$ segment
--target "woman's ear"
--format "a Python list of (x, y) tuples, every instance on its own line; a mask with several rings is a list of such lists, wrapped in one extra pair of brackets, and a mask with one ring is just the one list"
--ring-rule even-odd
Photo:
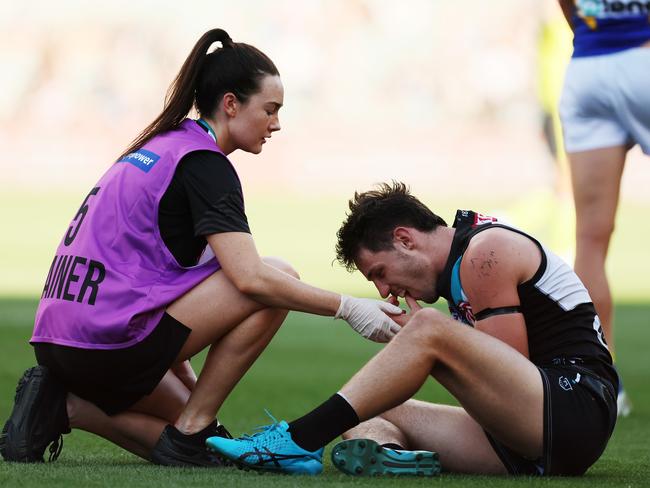
[(231, 92), (227, 92), (223, 97), (222, 102), (222, 106), (225, 113), (228, 117), (233, 117), (237, 115), (239, 108), (239, 101), (236, 96), (236, 95)]

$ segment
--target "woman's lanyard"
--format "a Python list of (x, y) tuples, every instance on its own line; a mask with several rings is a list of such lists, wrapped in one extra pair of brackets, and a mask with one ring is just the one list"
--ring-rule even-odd
[(207, 121), (206, 121), (202, 118), (197, 119), (197, 123), (207, 130), (207, 131), (214, 141), (217, 144), (217, 140), (216, 135), (214, 131)]

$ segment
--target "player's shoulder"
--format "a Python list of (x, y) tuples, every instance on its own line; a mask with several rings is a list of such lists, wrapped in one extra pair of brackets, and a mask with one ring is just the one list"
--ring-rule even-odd
[(531, 239), (511, 229), (499, 226), (490, 226), (472, 237), (468, 243), (465, 253), (467, 255), (477, 254), (493, 251), (513, 250), (521, 246), (525, 246), (529, 241), (532, 245)]
[(466, 270), (471, 271), (466, 274), (482, 281), (503, 278), (507, 276), (516, 276), (519, 281), (521, 277), (528, 275), (536, 270), (541, 258), (539, 248), (532, 239), (514, 230), (497, 226), (487, 229), (474, 236), (469, 242), (463, 257), (463, 263)]

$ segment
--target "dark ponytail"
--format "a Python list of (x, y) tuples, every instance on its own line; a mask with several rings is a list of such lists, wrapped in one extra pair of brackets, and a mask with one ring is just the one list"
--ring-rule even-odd
[[(195, 106), (200, 115), (211, 116), (225, 93), (231, 92), (244, 104), (250, 96), (259, 91), (261, 79), (266, 75), (278, 75), (279, 73), (273, 62), (263, 53), (251, 45), (233, 42), (227, 32), (222, 29), (212, 29), (204, 34), (193, 48), (167, 92), (162, 113), (138, 135), (120, 157), (122, 157), (138, 149), (156, 135), (177, 128)], [(222, 47), (208, 53), (208, 49), (216, 42), (220, 42)]]

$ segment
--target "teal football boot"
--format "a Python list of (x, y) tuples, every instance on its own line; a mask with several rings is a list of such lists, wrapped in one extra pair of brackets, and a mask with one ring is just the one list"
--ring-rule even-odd
[(440, 465), (437, 453), (428, 451), (395, 450), (383, 447), (374, 441), (366, 439), (353, 439), (338, 443), (332, 450), (331, 457), (334, 466), (346, 474), (356, 476), (393, 475), (434, 476), (440, 473)]
[(288, 424), (284, 421), (278, 422), (274, 420), (273, 424), (259, 428), (260, 431), (252, 435), (245, 435), (239, 438), (231, 439), (220, 437), (210, 437), (205, 441), (208, 449), (228, 459), (241, 468), (265, 472), (272, 472), (290, 474), (305, 474), (312, 475), (321, 474), (323, 467), (323, 448), (312, 452), (304, 450), (293, 441), (288, 430)]

